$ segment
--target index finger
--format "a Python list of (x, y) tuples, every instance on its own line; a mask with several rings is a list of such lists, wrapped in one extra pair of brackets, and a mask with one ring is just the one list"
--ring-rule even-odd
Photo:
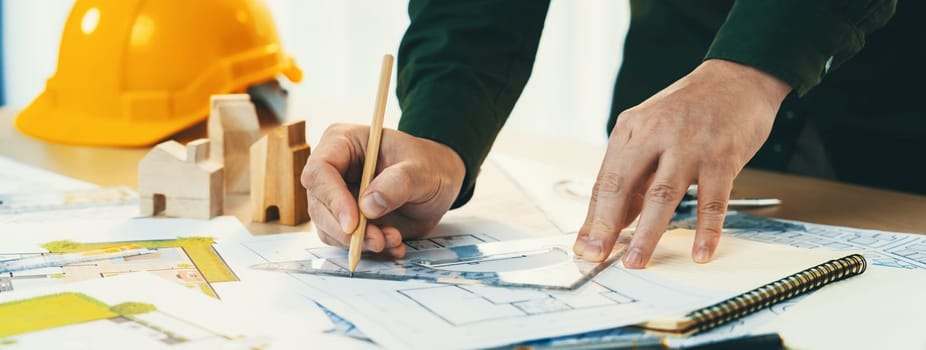
[[(347, 185), (354, 168), (360, 168), (356, 166), (352, 166), (353, 148), (349, 139), (339, 135), (329, 137), (327, 133), (308, 160), (301, 176), (301, 181), (310, 199), (316, 199), (320, 206), (309, 206), (310, 216), (314, 218), (318, 215), (329, 215), (335, 217), (339, 227), (323, 227), (326, 232), (352, 232), (359, 221), (359, 213), (356, 200)], [(316, 224), (324, 224), (327, 222), (316, 222)]]
[(675, 212), (676, 207), (683, 197), (692, 181), (692, 175), (695, 171), (693, 165), (680, 160), (665, 152), (659, 159), (659, 165), (652, 183), (647, 190), (644, 196), (644, 202), (639, 222), (630, 244), (622, 260), (626, 268), (643, 268), (648, 263), (657, 244)]
[(574, 252), (585, 260), (594, 261), (601, 261), (608, 257), (623, 228), (629, 224), (627, 213), (633, 205), (633, 196), (637, 193), (636, 188), (645, 183), (645, 176), (649, 171), (656, 158), (654, 154), (629, 150), (608, 149), (593, 190), (586, 219), (580, 231), (574, 247)]

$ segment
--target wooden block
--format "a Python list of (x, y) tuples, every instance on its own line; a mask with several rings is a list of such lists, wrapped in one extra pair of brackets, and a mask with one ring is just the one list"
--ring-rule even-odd
[(210, 101), (210, 116), (208, 122), (208, 137), (212, 143), (210, 159), (224, 165), (225, 173), (224, 191), (228, 193), (236, 193), (247, 194), (249, 189), (249, 148), (259, 136), (259, 124), (256, 110), (248, 94), (231, 94), (227, 95), (212, 95)]
[(223, 206), (223, 182), (224, 174), (222, 165), (211, 160), (209, 156), (209, 139), (199, 139), (188, 143), (185, 147), (176, 141), (167, 141), (156, 146), (140, 161), (138, 170), (140, 205), (141, 215), (155, 216), (163, 212), (165, 216), (201, 219), (208, 219), (222, 214)]
[(299, 121), (286, 124), (272, 131), (253, 144), (250, 149), (252, 221), (259, 222), (272, 221), (276, 215), (283, 225), (296, 225), (308, 221), (306, 190), (300, 185), (300, 176), (311, 150), (305, 140), (305, 121)]

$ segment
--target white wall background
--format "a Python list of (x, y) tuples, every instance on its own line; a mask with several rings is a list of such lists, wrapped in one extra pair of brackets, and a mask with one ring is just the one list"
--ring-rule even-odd
[[(605, 129), (614, 79), (621, 57), (621, 51), (629, 19), (627, 2), (610, 0), (553, 0), (548, 16), (532, 77), (506, 126), (507, 130), (592, 143), (605, 143)], [(307, 115), (310, 122), (314, 113), (332, 114), (327, 119), (368, 124), (381, 55), (388, 52), (394, 53), (407, 24), (406, 1), (359, 0), (347, 1), (297, 0), (268, 0), (285, 47), (297, 60), (308, 78), (303, 83), (292, 87), (291, 111)], [(54, 73), (62, 28), (73, 0), (2, 0), (5, 74), (8, 106), (21, 109), (42, 91), (46, 79)], [(392, 92), (386, 126), (395, 126), (399, 115), (398, 104)]]

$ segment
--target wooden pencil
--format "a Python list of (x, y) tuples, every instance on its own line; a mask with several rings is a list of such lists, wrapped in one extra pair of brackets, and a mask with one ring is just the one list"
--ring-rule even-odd
[[(394, 56), (387, 54), (383, 58), (374, 112), (364, 159), (364, 164), (358, 196), (358, 210), (359, 208), (359, 196), (365, 192), (375, 173), (380, 146), (385, 108), (391, 76)], [(355, 271), (360, 261), (367, 224), (367, 219), (360, 210), (358, 224), (352, 235), (349, 250), (349, 266), (351, 274)]]

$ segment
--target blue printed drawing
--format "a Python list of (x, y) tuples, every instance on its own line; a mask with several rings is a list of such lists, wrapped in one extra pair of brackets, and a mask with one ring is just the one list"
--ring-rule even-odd
[[(813, 249), (848, 250), (863, 251), (873, 264), (890, 267), (912, 269), (926, 268), (926, 236), (922, 235), (850, 228), (764, 218), (736, 212), (729, 212), (724, 224), (726, 230), (724, 234), (750, 240)], [(687, 346), (745, 335), (799, 302), (799, 297), (758, 312), (699, 335), (670, 342), (673, 347)], [(547, 313), (556, 311), (564, 303), (553, 299), (541, 304), (521, 305), (515, 300), (497, 300), (482, 297), (483, 307), (491, 308), (494, 312), (486, 313), (463, 313), (455, 314), (445, 313), (444, 320), (452, 324), (463, 324), (479, 320), (467, 319), (465, 315), (482, 315), (479, 317), (511, 317), (515, 314)], [(577, 345), (618, 340), (641, 339), (649, 336), (631, 326), (613, 329), (532, 341), (521, 344), (535, 347)], [(323, 308), (336, 326), (334, 331), (362, 339), (367, 339), (354, 325)], [(406, 242), (410, 249), (425, 249), (435, 246), (445, 246), (447, 241), (495, 240), (482, 237), (452, 237), (440, 242), (429, 240)], [(692, 215), (677, 215), (670, 228), (695, 228), (696, 217)], [(429, 299), (430, 288), (417, 288), (402, 291), (406, 296), (420, 303)], [(461, 295), (470, 292), (465, 287), (445, 286), (436, 286), (432, 288), (456, 288)], [(445, 304), (434, 302), (427, 305), (433, 307)], [(634, 302), (631, 300), (614, 300), (614, 302)]]
[[(732, 212), (727, 215), (724, 225), (726, 230), (724, 234), (740, 238), (769, 243), (781, 244), (810, 249), (819, 248), (833, 250), (846, 250), (863, 251), (872, 264), (887, 267), (911, 269), (926, 269), (926, 235), (922, 235), (843, 227), (764, 218), (741, 213)], [(695, 228), (696, 218), (692, 216), (677, 217), (672, 226), (676, 228)]]

